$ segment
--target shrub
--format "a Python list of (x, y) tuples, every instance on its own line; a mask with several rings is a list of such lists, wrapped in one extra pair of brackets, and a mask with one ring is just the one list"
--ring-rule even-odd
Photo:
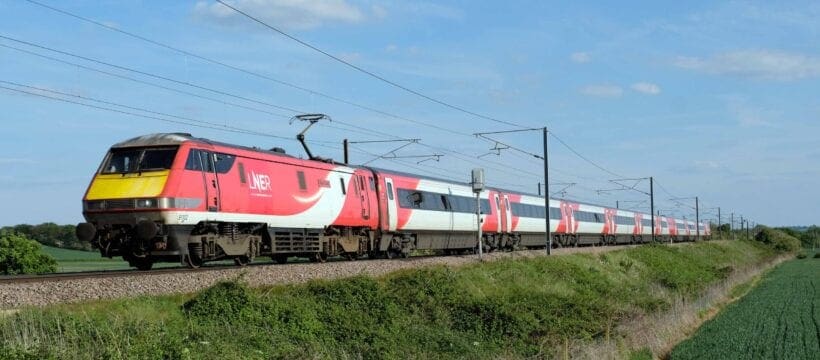
[(813, 257), (814, 258), (820, 258), (820, 252), (816, 253), (815, 253)]
[(211, 320), (216, 321), (223, 320), (229, 322), (237, 321), (241, 319), (242, 313), (251, 307), (255, 299), (250, 289), (242, 282), (235, 280), (230, 281), (222, 281), (201, 292), (193, 298), (184, 303), (182, 307), (185, 314), (189, 316), (197, 319), (206, 321)]
[(53, 272), (57, 272), (57, 264), (55, 259), (48, 255), (41, 252), (40, 246), (37, 242), (17, 233), (12, 232), (2, 231), (0, 234), (0, 273), (7, 275), (24, 274), (39, 274)]
[(805, 252), (802, 252), (798, 253), (796, 257), (799, 259), (803, 259), (807, 258), (807, 254)]
[(755, 240), (771, 247), (775, 250), (781, 252), (793, 252), (798, 250), (802, 247), (800, 241), (796, 238), (782, 231), (769, 228), (762, 228), (755, 237)]

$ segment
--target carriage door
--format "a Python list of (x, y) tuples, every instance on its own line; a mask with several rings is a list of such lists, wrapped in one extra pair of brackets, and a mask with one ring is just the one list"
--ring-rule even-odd
[(219, 184), (214, 165), (214, 154), (206, 151), (198, 150), (201, 162), (201, 169), (203, 173), (203, 177), (205, 188), (205, 193), (207, 210), (214, 212), (219, 211), (220, 205), (220, 191)]
[(362, 211), (362, 218), (366, 220), (370, 218), (370, 209), (369, 192), (366, 179), (364, 175), (353, 175), (358, 177), (357, 183), (359, 187), (359, 191), (358, 191), (361, 203)]
[(510, 204), (508, 195), (505, 194), (504, 197), (504, 203), (503, 201), (504, 207), (506, 220), (505, 225), (506, 223), (506, 232), (512, 232), (512, 216)]
[[(495, 206), (496, 204), (495, 210), (497, 219), (497, 233), (499, 233), (503, 232), (502, 225), (503, 222), (505, 225), (505, 220), (502, 216), (502, 210), (500, 202), (499, 196), (496, 192), (494, 195)], [(505, 213), (504, 216), (505, 218)]]
[(398, 220), (398, 213), (393, 182), (391, 178), (385, 178), (387, 198), (388, 228), (389, 231), (396, 231)]

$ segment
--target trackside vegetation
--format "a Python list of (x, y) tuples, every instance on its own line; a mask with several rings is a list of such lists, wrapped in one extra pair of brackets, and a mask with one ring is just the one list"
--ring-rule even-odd
[[(590, 341), (619, 336), (616, 326), (620, 321), (667, 309), (675, 297), (697, 298), (709, 285), (720, 281), (738, 269), (758, 265), (778, 255), (778, 250), (757, 241), (699, 242), (680, 246), (650, 245), (604, 253), (501, 260), (453, 268), (440, 266), (401, 271), (378, 278), (360, 276), (346, 279), (252, 289), (240, 280), (220, 283), (197, 294), (140, 298), (59, 306), (43, 309), (26, 309), (0, 319), (0, 357), (19, 359), (52, 358), (162, 358), (174, 359), (293, 358), (540, 358), (558, 355), (568, 341)], [(645, 350), (634, 353), (639, 357), (647, 355)]]
[(677, 346), (670, 355), (674, 359), (820, 359), (820, 301), (820, 259), (804, 256), (803, 258), (790, 261), (782, 264), (766, 275), (755, 289), (735, 303), (729, 306), (714, 319), (706, 323), (693, 337)]
[(57, 261), (52, 257), (42, 252), (39, 243), (15, 232), (0, 230), (0, 274), (6, 275), (27, 274), (37, 274), (55, 272), (57, 269)]

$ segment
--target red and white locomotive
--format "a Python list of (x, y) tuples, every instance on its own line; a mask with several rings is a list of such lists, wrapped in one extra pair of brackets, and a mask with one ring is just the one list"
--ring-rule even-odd
[[(291, 257), (308, 257), (319, 262), (336, 255), (353, 259), (365, 255), (372, 257), (408, 256), (413, 250), (426, 249), (449, 253), (476, 250), (476, 201), (469, 184), (374, 168), (295, 158), (278, 149), (269, 151), (216, 142), (179, 133), (145, 135), (113, 145), (90, 184), (83, 200), (83, 213), (87, 222), (77, 225), (78, 238), (92, 242), (104, 256), (120, 256), (139, 269), (150, 269), (153, 263), (164, 261), (181, 262), (195, 268), (207, 260), (232, 259), (241, 266), (258, 256), (268, 256), (281, 264)], [(561, 200), (550, 199), (550, 213), (555, 245), (643, 243), (651, 240), (652, 225), (647, 214)], [(546, 214), (543, 197), (489, 187), (480, 194), (484, 241), (489, 250), (544, 246), (544, 221)], [(697, 231), (694, 222), (658, 216), (654, 224), (658, 237), (676, 241), (693, 240)], [(709, 237), (709, 227), (700, 223), (700, 234)]]

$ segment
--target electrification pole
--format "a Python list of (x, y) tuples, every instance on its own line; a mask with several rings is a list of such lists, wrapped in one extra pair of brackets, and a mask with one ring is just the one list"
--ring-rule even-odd
[(700, 232), (699, 211), (699, 201), (698, 196), (695, 196), (695, 200), (696, 220), (696, 241), (700, 241)]
[(547, 255), (551, 255), (552, 242), (550, 224), (550, 214), (549, 197), (550, 199), (549, 184), (548, 159), (548, 132), (546, 126), (543, 129), (543, 157), (545, 189), (544, 195), (545, 211), (545, 217), (546, 251)]
[(721, 227), (721, 210), (719, 206), (718, 209), (718, 228), (719, 234), (722, 234)]
[(653, 243), (656, 242), (656, 233), (655, 220), (654, 197), (654, 181), (652, 176), (650, 176), (650, 208), (652, 235), (652, 239)]

